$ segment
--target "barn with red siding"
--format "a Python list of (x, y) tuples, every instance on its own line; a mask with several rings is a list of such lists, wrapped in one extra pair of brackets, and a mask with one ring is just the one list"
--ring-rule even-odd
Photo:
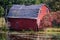
[(43, 16), (49, 13), (49, 11), (48, 7), (44, 4), (39, 4), (41, 5), (27, 5), (29, 6), (23, 5), (14, 5), (11, 7), (7, 16), (7, 18), (8, 22), (7, 20), (8, 26), (9, 28), (15, 30), (37, 30), (43, 27), (40, 26), (40, 21), (42, 20)]

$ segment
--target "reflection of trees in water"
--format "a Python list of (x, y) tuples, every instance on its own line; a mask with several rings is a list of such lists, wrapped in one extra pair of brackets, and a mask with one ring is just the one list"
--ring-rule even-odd
[(56, 35), (51, 35), (53, 36), (52, 39), (53, 40), (60, 40), (60, 36)]

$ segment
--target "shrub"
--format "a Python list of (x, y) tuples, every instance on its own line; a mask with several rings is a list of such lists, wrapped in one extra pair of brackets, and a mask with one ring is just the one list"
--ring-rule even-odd
[(52, 12), (44, 16), (40, 23), (40, 27), (41, 26), (44, 28), (51, 27), (55, 27), (53, 26), (59, 27), (60, 25), (60, 11), (56, 11), (58, 12)]

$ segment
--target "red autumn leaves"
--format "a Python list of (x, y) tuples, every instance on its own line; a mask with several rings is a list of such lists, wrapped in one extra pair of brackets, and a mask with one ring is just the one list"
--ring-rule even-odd
[(56, 11), (58, 12), (52, 12), (44, 16), (40, 23), (40, 25), (42, 28), (53, 27), (56, 25), (59, 26), (60, 24), (60, 11)]

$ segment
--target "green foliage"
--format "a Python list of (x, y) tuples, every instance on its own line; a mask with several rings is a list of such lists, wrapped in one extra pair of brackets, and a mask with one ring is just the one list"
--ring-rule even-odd
[(0, 40), (6, 40), (6, 33), (0, 33)]
[(28, 5), (35, 4), (35, 0), (27, 0), (23, 1), (23, 4)]
[(50, 7), (52, 11), (59, 11), (60, 9), (60, 0), (44, 0), (43, 3), (45, 3)]
[(35, 4), (41, 4), (43, 1), (44, 0), (36, 0)]
[(0, 17), (2, 17), (4, 13), (4, 9), (1, 5), (0, 7)]

